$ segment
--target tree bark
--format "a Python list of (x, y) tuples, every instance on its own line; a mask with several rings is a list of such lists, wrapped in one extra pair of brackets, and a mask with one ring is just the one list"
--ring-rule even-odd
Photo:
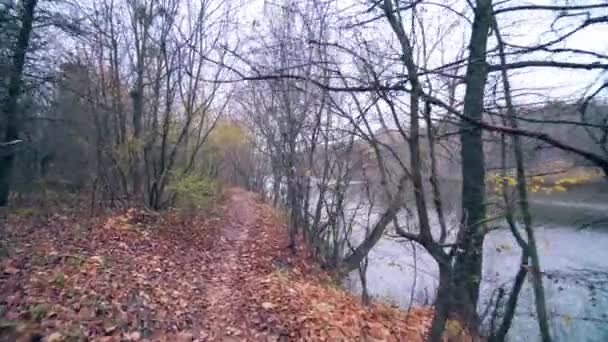
[[(485, 199), (485, 166), (482, 135), (482, 128), (466, 120), (462, 120), (460, 137), (461, 143), (462, 177), (462, 210), (461, 227), (458, 238), (458, 249), (454, 266), (454, 288), (456, 301), (451, 311), (458, 313), (471, 330), (476, 328), (478, 319), (476, 310), (478, 299), (482, 268), (484, 229), (483, 222), (486, 216)], [(464, 99), (463, 116), (473, 121), (481, 121), (484, 108), (484, 93), (488, 70), (486, 60), (486, 56), (488, 36), (492, 15), (492, 0), (477, 0), (469, 47), (468, 65), (465, 78), (466, 88)]]
[(133, 3), (133, 30), (135, 41), (135, 81), (134, 88), (132, 92), (132, 101), (133, 111), (132, 115), (133, 135), (133, 141), (131, 145), (131, 167), (132, 189), (133, 195), (138, 196), (142, 193), (143, 179), (143, 167), (142, 163), (143, 145), (142, 128), (143, 124), (144, 100), (144, 81), (146, 66), (146, 61), (149, 35), (148, 32), (152, 21), (153, 5), (145, 3), (143, 8), (138, 7), (140, 2)]
[(521, 266), (515, 278), (514, 284), (506, 304), (502, 322), (497, 332), (496, 333), (492, 332), (494, 335), (489, 338), (490, 342), (501, 342), (505, 341), (508, 332), (512, 324), (519, 296), (527, 274), (527, 266), (528, 254), (524, 249), (521, 261)]
[[(8, 93), (2, 109), (3, 115), (5, 116), (6, 126), (4, 134), (4, 142), (9, 142), (18, 140), (20, 124), (17, 113), (18, 109), (18, 99), (21, 94), (23, 81), (22, 76), (31, 36), (35, 9), (37, 5), (37, 0), (26, 0), (23, 4), (23, 11), (21, 17), (21, 24), (13, 56), (13, 63), (9, 78)], [(0, 207), (7, 206), (10, 190), (12, 171), (15, 158), (14, 152), (0, 157)]]
[(443, 265), (439, 264), (439, 281), (436, 300), (435, 301), (435, 311), (429, 335), (428, 341), (434, 342), (442, 340), (443, 334), (453, 301), (453, 282), (452, 269), (450, 265)]

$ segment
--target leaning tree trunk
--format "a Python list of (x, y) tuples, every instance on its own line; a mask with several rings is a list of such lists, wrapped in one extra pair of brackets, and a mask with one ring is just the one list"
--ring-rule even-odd
[[(22, 90), (22, 78), (26, 55), (29, 45), (37, 0), (24, 0), (23, 11), (21, 17), (21, 26), (13, 55), (13, 62), (9, 77), (8, 93), (5, 101), (2, 106), (2, 113), (5, 117), (6, 127), (4, 134), (4, 141), (7, 142), (18, 140), (19, 130), (19, 121), (17, 116), (18, 104), (18, 99)], [(7, 206), (11, 182), (11, 177), (15, 156), (13, 152), (0, 157), (0, 207)]]
[[(549, 325), (549, 321), (543, 284), (540, 263), (535, 235), (532, 225), (532, 216), (529, 207), (526, 176), (521, 139), (518, 135), (513, 135), (513, 140), (516, 169), (517, 187), (519, 199), (519, 204), (527, 237), (527, 246), (526, 251), (530, 258), (532, 266), (531, 276), (533, 288), (535, 296), (535, 303), (539, 328), (543, 342), (550, 342), (551, 340)], [(506, 67), (506, 55), (504, 49), (504, 44), (497, 23), (494, 18), (495, 34), (499, 44), (499, 53), (501, 64), (501, 73), (507, 108), (507, 117), (510, 127), (516, 130), (519, 128), (512, 99), (510, 84)]]
[[(514, 211), (509, 194), (507, 190), (508, 186), (506, 179), (506, 175), (507, 163), (506, 164), (507, 156), (506, 136), (503, 132), (501, 136), (501, 165), (503, 181), (503, 198), (505, 206), (505, 218), (512, 233), (522, 251), (520, 267), (517, 273), (507, 301), (505, 305), (501, 326), (496, 330), (491, 329), (491, 334), (489, 338), (489, 342), (501, 342), (505, 341), (508, 332), (512, 324), (514, 318), (519, 296), (527, 275), (529, 255), (528, 252), (528, 245), (517, 229), (514, 215)], [(497, 299), (497, 306), (499, 303), (499, 299)], [(503, 117), (503, 122), (507, 120)], [(497, 33), (495, 26), (495, 33)]]

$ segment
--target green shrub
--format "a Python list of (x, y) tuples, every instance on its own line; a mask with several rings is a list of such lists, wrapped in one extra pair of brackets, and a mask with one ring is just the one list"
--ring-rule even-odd
[(209, 208), (218, 197), (220, 193), (220, 187), (217, 181), (207, 176), (199, 174), (194, 173), (176, 177), (175, 177), (169, 186), (169, 190), (175, 194), (177, 208), (187, 210), (186, 211)]

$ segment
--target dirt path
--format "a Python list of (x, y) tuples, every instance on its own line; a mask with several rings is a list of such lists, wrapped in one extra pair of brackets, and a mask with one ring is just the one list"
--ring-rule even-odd
[(49, 341), (85, 340), (103, 342), (144, 341), (148, 342), (325, 341), (419, 341), (431, 317), (429, 310), (414, 311), (408, 319), (405, 312), (381, 304), (363, 308), (357, 299), (341, 290), (310, 258), (306, 248), (300, 247), (296, 256), (288, 248), (287, 227), (275, 209), (261, 201), (258, 195), (239, 189), (229, 189), (219, 207), (192, 217), (182, 217), (178, 211), (156, 213), (134, 208), (88, 219), (80, 213), (71, 211), (49, 217), (22, 218), (12, 215), (9, 232), (15, 251), (11, 258), (0, 262), (0, 320), (12, 323), (0, 331), (0, 341), (26, 341), (44, 338)]
[(212, 255), (216, 256), (213, 261), (217, 263), (215, 270), (206, 287), (206, 293), (208, 304), (206, 311), (208, 321), (211, 326), (206, 327), (207, 334), (203, 333), (201, 337), (214, 341), (238, 341), (251, 338), (252, 333), (259, 338), (264, 333), (254, 333), (256, 329), (247, 321), (243, 306), (247, 301), (243, 291), (251, 277), (251, 260), (247, 260), (251, 257), (251, 231), (255, 229), (256, 220), (259, 220), (258, 195), (236, 188), (226, 191), (226, 213), (220, 229), (218, 241), (211, 250)]
[[(261, 202), (258, 195), (239, 189), (230, 189), (226, 193), (223, 221), (219, 223), (219, 239), (211, 249), (214, 274), (208, 279), (205, 291), (208, 304), (205, 311), (207, 323), (202, 330), (200, 339), (204, 341), (236, 342), (241, 341), (363, 341), (367, 342), (394, 341), (419, 341), (423, 339), (422, 328), (425, 324), (405, 324), (405, 313), (380, 305), (371, 310), (364, 310), (356, 298), (334, 287), (329, 278), (323, 278), (306, 258), (304, 250), (299, 250), (297, 256), (292, 255), (287, 246), (286, 227), (278, 219), (270, 206)], [(428, 322), (428, 315), (411, 319)], [(326, 281), (326, 286), (319, 284)]]

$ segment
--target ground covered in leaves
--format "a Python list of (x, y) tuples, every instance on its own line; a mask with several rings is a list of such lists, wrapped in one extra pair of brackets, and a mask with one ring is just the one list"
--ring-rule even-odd
[(158, 214), (138, 209), (122, 210), (91, 218), (70, 211), (46, 215), (10, 215), (7, 229), (12, 251), (10, 257), (2, 260), (0, 267), (0, 341), (236, 341), (421, 341), (433, 314), (427, 309), (415, 309), (408, 313), (379, 303), (364, 308), (358, 299), (338, 287), (301, 252), (294, 256), (288, 251), (286, 228), (271, 207), (265, 204), (254, 194), (237, 189), (229, 189), (221, 205), (203, 214), (188, 216), (171, 211)]

